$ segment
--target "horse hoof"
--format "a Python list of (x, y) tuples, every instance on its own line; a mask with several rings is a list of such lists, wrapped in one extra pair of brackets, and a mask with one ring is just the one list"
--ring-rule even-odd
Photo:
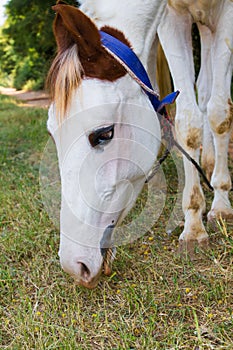
[(225, 222), (233, 222), (233, 210), (232, 208), (228, 208), (221, 211), (222, 210), (213, 210), (215, 209), (210, 210), (210, 211), (207, 216), (207, 219), (210, 224), (214, 223), (218, 220), (224, 219), (223, 220), (227, 221)]
[(207, 238), (205, 238), (199, 241), (195, 239), (187, 240), (179, 240), (179, 245), (178, 252), (182, 257), (186, 256), (191, 258), (195, 257), (198, 247), (199, 248), (203, 250), (207, 250), (209, 247), (209, 239)]

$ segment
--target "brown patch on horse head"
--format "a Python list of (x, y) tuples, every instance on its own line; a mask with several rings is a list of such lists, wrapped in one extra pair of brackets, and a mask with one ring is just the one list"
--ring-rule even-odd
[(233, 119), (233, 104), (231, 100), (229, 98), (228, 100), (228, 104), (229, 106), (226, 119), (219, 125), (217, 126), (216, 131), (220, 135), (224, 133), (229, 132), (232, 127)]
[(102, 45), (99, 32), (93, 21), (77, 8), (69, 5), (58, 4), (52, 7), (57, 12), (54, 24), (54, 32), (58, 48), (58, 54), (68, 50), (72, 45), (76, 44), (78, 49), (78, 54), (85, 76), (104, 80), (113, 81), (125, 75), (126, 73), (125, 69), (108, 53)]
[(131, 48), (132, 48), (131, 44), (130, 43), (123, 33), (117, 29), (109, 26), (104, 26), (101, 28), (101, 32), (102, 31), (116, 38)]
[(192, 190), (191, 196), (190, 199), (190, 203), (188, 209), (191, 209), (195, 211), (196, 213), (199, 210), (202, 204), (204, 199), (202, 194), (198, 186), (196, 185), (195, 185)]
[(192, 128), (189, 132), (189, 133), (187, 137), (186, 143), (189, 148), (196, 149), (200, 147), (201, 141), (201, 137), (202, 133), (200, 129), (198, 128)]

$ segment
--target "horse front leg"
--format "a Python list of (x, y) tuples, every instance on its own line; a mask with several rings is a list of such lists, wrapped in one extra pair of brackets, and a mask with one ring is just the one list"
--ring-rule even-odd
[[(178, 141), (189, 154), (194, 159), (199, 163), (200, 147), (202, 140), (202, 135), (203, 121), (202, 114), (197, 104), (194, 89), (195, 78), (193, 61), (191, 32), (192, 20), (191, 16), (187, 13), (178, 13), (172, 8), (168, 6), (158, 29), (158, 34), (166, 56), (168, 61), (170, 70), (173, 78), (175, 89), (180, 90), (180, 94), (177, 100), (176, 107), (176, 117), (175, 122), (176, 130), (176, 134)], [(179, 239), (180, 251), (186, 250), (190, 253), (192, 253), (196, 245), (205, 246), (208, 242), (208, 236), (202, 221), (202, 215), (205, 210), (205, 201), (199, 178), (197, 171), (191, 163), (186, 159), (184, 159), (185, 183), (182, 206), (185, 217), (185, 222), (183, 231)]]
[[(231, 99), (226, 100), (221, 98), (217, 103), (216, 99), (210, 101), (208, 105), (208, 114), (214, 138), (215, 154), (215, 165), (211, 181), (211, 183), (214, 189), (214, 199), (212, 203), (211, 209), (208, 215), (208, 221), (221, 218), (231, 221), (233, 220), (233, 211), (229, 199), (229, 194), (232, 184), (228, 166), (228, 150), (230, 135), (232, 129), (233, 113), (233, 105)], [(227, 108), (220, 108), (221, 105)], [(224, 119), (220, 117), (224, 115)]]
[(207, 110), (208, 117), (214, 140), (215, 152), (215, 165), (211, 181), (211, 183), (214, 188), (214, 198), (210, 212), (208, 214), (208, 220), (223, 218), (232, 221), (233, 219), (233, 211), (229, 199), (229, 194), (232, 184), (228, 166), (228, 149), (230, 136), (233, 126), (233, 106), (230, 94), (233, 60), (233, 28), (231, 19), (233, 18), (233, 2), (226, 1), (216, 29), (213, 35), (212, 61), (213, 79), (213, 83), (211, 97), (208, 103)]
[(197, 81), (198, 101), (198, 105), (203, 115), (203, 139), (202, 146), (201, 163), (202, 167), (205, 171), (207, 177), (209, 182), (213, 173), (215, 162), (215, 156), (213, 140), (213, 136), (209, 125), (209, 121), (207, 115), (207, 105), (209, 101), (211, 96), (212, 82), (213, 81), (212, 76), (211, 53), (212, 39), (212, 34), (209, 28), (204, 25), (198, 24), (201, 42), (201, 65), (200, 70)]

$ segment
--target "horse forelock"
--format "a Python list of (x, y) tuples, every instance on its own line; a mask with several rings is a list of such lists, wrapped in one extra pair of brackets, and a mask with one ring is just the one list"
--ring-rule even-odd
[[(74, 44), (66, 50), (58, 52), (51, 66), (47, 80), (47, 85), (50, 91), (52, 99), (56, 107), (56, 116), (60, 124), (64, 119), (68, 112), (74, 91), (80, 86), (83, 78), (95, 78), (112, 82), (124, 76), (126, 73), (125, 69), (102, 47), (100, 51), (97, 51), (94, 57), (86, 57), (81, 53), (77, 44)], [(116, 37), (130, 47), (130, 44), (124, 36), (124, 34), (117, 30), (106, 26), (101, 29)]]
[(51, 97), (56, 107), (56, 116), (60, 125), (68, 111), (71, 101), (73, 93), (79, 86), (81, 82), (83, 74), (83, 68), (78, 55), (78, 49), (76, 43), (73, 46), (66, 50), (58, 53), (53, 62), (49, 72), (47, 80), (47, 84), (51, 94)]

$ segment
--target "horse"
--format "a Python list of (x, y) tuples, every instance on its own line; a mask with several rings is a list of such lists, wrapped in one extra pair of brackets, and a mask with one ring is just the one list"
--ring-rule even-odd
[[(202, 148), (201, 162), (214, 190), (214, 197), (211, 208), (207, 216), (208, 221), (212, 222), (221, 218), (232, 221), (233, 213), (229, 198), (229, 192), (232, 186), (230, 174), (228, 168), (228, 146), (233, 123), (233, 105), (231, 99), (231, 85), (233, 61), (233, 27), (232, 23), (233, 13), (233, 0), (169, 0), (158, 28), (158, 34), (168, 62), (175, 88), (180, 90), (180, 95), (177, 100), (175, 121), (176, 135), (179, 142), (194, 160), (199, 161), (201, 144)], [(202, 216), (206, 209), (205, 201), (198, 174), (189, 161), (184, 157), (185, 178), (186, 180), (183, 195), (183, 211), (185, 215), (185, 222), (184, 229), (179, 239), (181, 250), (183, 245), (190, 252), (196, 242), (203, 247), (208, 244), (208, 236), (202, 221)], [(200, 35), (201, 45), (201, 66), (196, 85), (198, 91), (194, 91), (195, 77), (193, 59), (191, 30), (193, 23), (197, 23)], [(197, 102), (196, 92), (198, 96)]]
[[(158, 155), (161, 143), (161, 130), (158, 116), (141, 86), (127, 72), (125, 68), (102, 44), (99, 30), (116, 38), (132, 49), (140, 59), (147, 71), (154, 88), (157, 89), (155, 65), (158, 41), (157, 32), (166, 55), (175, 84), (181, 91), (181, 98), (177, 98), (176, 134), (182, 145), (198, 161), (202, 127), (200, 107), (195, 107), (195, 114), (190, 114), (191, 106), (196, 105), (193, 92), (188, 95), (193, 71), (190, 67), (191, 57), (185, 36), (181, 41), (170, 34), (176, 32), (176, 18), (180, 34), (184, 28), (183, 19), (187, 17), (191, 23), (192, 17), (188, 11), (188, 1), (175, 2), (160, 0), (149, 1), (129, 0), (123, 2), (98, 0), (83, 0), (79, 9), (59, 2), (53, 7), (56, 12), (54, 30), (58, 51), (50, 70), (48, 78), (53, 101), (49, 110), (48, 129), (56, 144), (61, 178), (60, 244), (59, 254), (61, 265), (65, 271), (72, 275), (77, 283), (88, 288), (94, 288), (97, 284), (103, 268), (106, 275), (111, 273), (111, 263), (115, 256), (113, 239), (115, 231), (134, 204)], [(180, 238), (180, 247), (188, 249), (194, 242), (201, 244), (207, 241), (207, 235), (202, 222), (202, 214), (205, 208), (204, 197), (198, 176), (192, 166), (185, 161), (185, 170), (189, 180), (185, 183), (183, 206), (185, 217), (185, 226)], [(216, 191), (217, 202), (230, 187), (221, 186), (221, 197), (215, 184), (216, 180), (211, 182)], [(185, 80), (179, 77), (184, 75), (183, 53), (189, 70)], [(222, 123), (219, 131), (225, 128), (221, 134), (221, 139), (229, 132), (226, 127), (229, 123)], [(212, 109), (213, 98), (208, 103)], [(203, 79), (199, 80), (203, 90)], [(200, 76), (204, 75), (203, 67)]]

